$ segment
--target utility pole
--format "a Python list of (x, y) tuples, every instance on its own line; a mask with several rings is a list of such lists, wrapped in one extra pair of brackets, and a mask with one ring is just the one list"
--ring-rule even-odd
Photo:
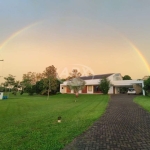
[[(0, 61), (4, 61), (5, 60), (0, 60)], [(0, 77), (4, 77), (2, 76), (0, 76)]]
[[(0, 61), (4, 61), (5, 60), (0, 60)], [(2, 76), (0, 76), (0, 77), (4, 77)]]

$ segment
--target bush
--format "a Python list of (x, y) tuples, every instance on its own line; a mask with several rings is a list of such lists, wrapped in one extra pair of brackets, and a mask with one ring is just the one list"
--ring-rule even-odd
[(5, 88), (4, 87), (0, 87), (0, 92), (4, 92), (5, 90)]
[(35, 85), (31, 85), (26, 87), (26, 91), (29, 95), (33, 95), (35, 92)]
[[(37, 82), (36, 83), (35, 87), (35, 91), (37, 94), (48, 95), (48, 87), (46, 85), (45, 87), (44, 80), (43, 79)], [(49, 92), (50, 95), (55, 95), (60, 89), (60, 84), (59, 80), (53, 80), (53, 82), (51, 84), (51, 88), (52, 88), (51, 92)], [(49, 81), (45, 79), (45, 82), (47, 82)]]
[(36, 84), (35, 91), (37, 94), (41, 94), (41, 93), (43, 90), (44, 85), (43, 80), (39, 80), (41, 81), (37, 81)]
[(20, 95), (23, 95), (24, 91), (23, 93), (23, 89), (20, 93)]
[(103, 94), (108, 94), (108, 93), (110, 86), (110, 81), (107, 79), (105, 78), (100, 81), (100, 86), (99, 84), (100, 90), (101, 90)]
[(146, 95), (150, 95), (150, 76), (148, 79), (144, 81), (144, 88), (143, 88), (145, 91)]

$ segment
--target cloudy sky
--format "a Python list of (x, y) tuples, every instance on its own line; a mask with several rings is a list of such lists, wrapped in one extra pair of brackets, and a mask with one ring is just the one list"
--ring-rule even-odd
[(47, 66), (54, 65), (57, 69), (60, 76), (65, 75), (73, 68), (80, 69), (83, 75), (90, 72), (94, 74), (116, 73), (120, 73), (123, 75), (129, 75), (134, 79), (142, 78), (146, 75), (150, 75), (150, 5), (150, 1), (148, 0), (143, 1), (139, 0), (127, 0), (123, 1), (119, 0), (59, 0), (52, 1), (48, 0), (28, 0), (24, 1), (16, 0), (6, 0), (0, 2), (1, 9), (0, 10), (0, 58), (5, 60), (0, 62), (0, 73), (1, 79), (9, 74), (15, 75), (17, 80), (21, 80), (23, 74), (30, 71), (40, 73), (42, 73)]

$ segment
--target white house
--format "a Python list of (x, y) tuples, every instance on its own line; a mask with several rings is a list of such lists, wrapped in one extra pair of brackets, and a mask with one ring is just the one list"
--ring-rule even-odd
[[(123, 80), (121, 74), (119, 73), (112, 73), (110, 74), (106, 74), (96, 75), (80, 77), (82, 79), (86, 82), (85, 87), (82, 91), (79, 91), (79, 93), (84, 93), (91, 94), (98, 93), (102, 93), (100, 89), (99, 90), (99, 85), (100, 81), (104, 78), (108, 78), (106, 79), (110, 80), (111, 84), (108, 94), (119, 94), (119, 88), (122, 87), (133, 87), (133, 84), (139, 84), (143, 87), (144, 87), (144, 83), (143, 80)], [(60, 93), (74, 93), (74, 91), (73, 90), (69, 91), (71, 90), (67, 87), (67, 81), (64, 81), (63, 84), (60, 84)], [(145, 95), (145, 91), (143, 89), (143, 95)]]

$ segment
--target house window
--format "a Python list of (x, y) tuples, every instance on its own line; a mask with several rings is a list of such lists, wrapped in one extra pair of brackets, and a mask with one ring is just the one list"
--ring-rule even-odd
[(88, 86), (88, 91), (92, 92), (90, 91), (92, 91), (92, 86)]

